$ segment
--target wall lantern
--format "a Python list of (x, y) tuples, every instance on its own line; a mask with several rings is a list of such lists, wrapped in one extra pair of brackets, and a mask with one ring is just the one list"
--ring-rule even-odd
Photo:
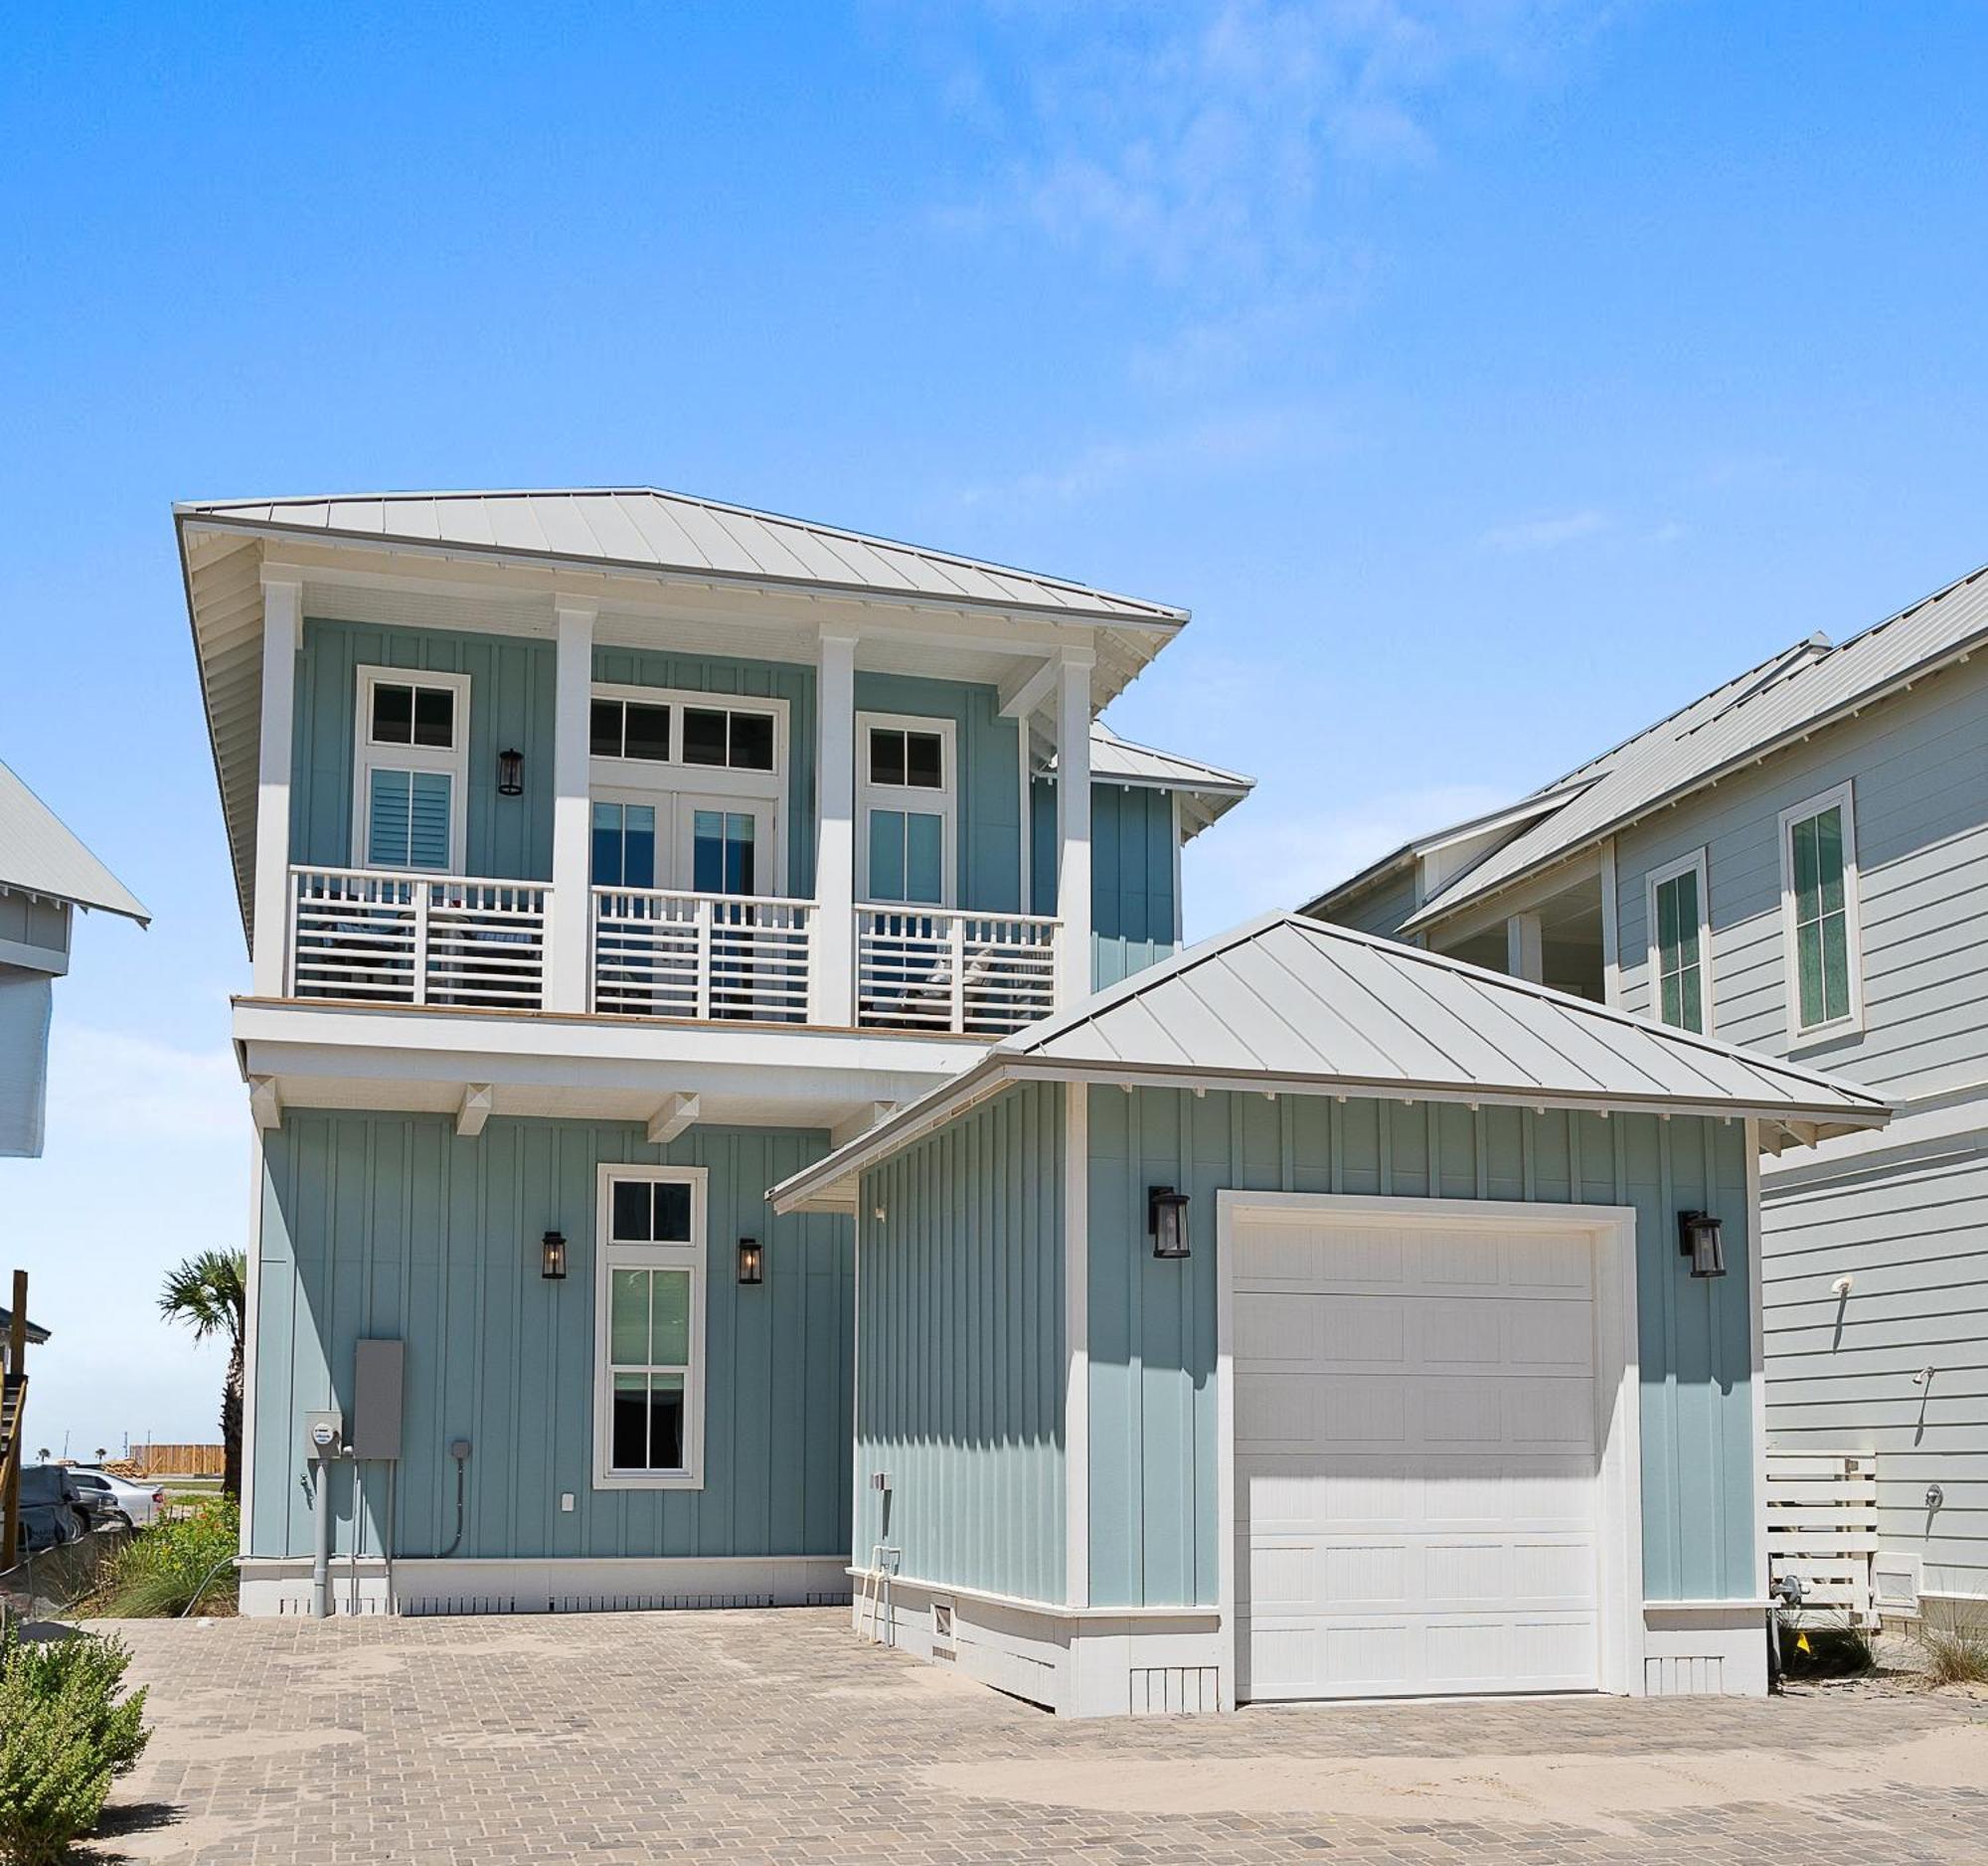
[(1687, 1211), (1679, 1214), (1681, 1255), (1691, 1260), (1691, 1276), (1696, 1277), (1715, 1277), (1727, 1274), (1721, 1220), (1703, 1212)]
[(759, 1241), (753, 1238), (746, 1237), (739, 1240), (738, 1251), (738, 1280), (741, 1284), (755, 1285), (763, 1283), (763, 1248)]
[(567, 1243), (563, 1235), (556, 1231), (548, 1231), (543, 1235), (541, 1269), (542, 1278), (549, 1280), (563, 1280), (567, 1273)]
[(1191, 1254), (1187, 1211), (1188, 1195), (1171, 1187), (1160, 1186), (1148, 1188), (1148, 1230), (1154, 1241), (1154, 1258), (1164, 1260), (1187, 1259)]
[(517, 796), (523, 793), (523, 753), (512, 748), (498, 754), (498, 794), (505, 796)]

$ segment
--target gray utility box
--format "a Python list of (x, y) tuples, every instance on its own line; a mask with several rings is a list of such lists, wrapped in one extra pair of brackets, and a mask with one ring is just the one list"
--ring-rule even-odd
[(405, 1343), (397, 1339), (361, 1339), (355, 1343), (354, 1399), (350, 1453), (357, 1460), (398, 1460), (402, 1454)]

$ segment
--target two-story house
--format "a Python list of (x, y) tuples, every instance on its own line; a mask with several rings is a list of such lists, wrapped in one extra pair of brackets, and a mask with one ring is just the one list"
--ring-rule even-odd
[(1316, 898), (1304, 911), (1327, 921), (1380, 933), (1870, 1085), (1899, 1108), (1890, 1128), (1762, 1163), (1767, 1442), (1784, 1447), (1877, 1452), (1881, 1561), (1925, 1595), (1961, 1608), (1988, 1600), (1988, 578), (1977, 572), (1838, 646), (1818, 635), (1800, 641), (1510, 807), (1425, 835)]
[[(1887, 1118), (1879, 1097), (1525, 983), (1279, 915), (1179, 953), (1181, 845), (1244, 794), (1246, 779), (1106, 733), (1095, 715), (1185, 624), (1183, 610), (814, 525), (643, 490), (259, 502), (178, 508), (187, 593), (252, 965), (233, 1030), (257, 1128), (242, 1601), (250, 1613), (847, 1601), (900, 1642), (1058, 1709), (1219, 1708), (1246, 1698), (1496, 1689), (1760, 1690), (1766, 1673), (1757, 1542), (1754, 1160), (1762, 1134), (1855, 1132)], [(1677, 1344), (1679, 1315), (1721, 1346), (1697, 1359)]]

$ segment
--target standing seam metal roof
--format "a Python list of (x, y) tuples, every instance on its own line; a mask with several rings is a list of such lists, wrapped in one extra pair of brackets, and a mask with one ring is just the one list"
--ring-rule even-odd
[(0, 889), (15, 889), (120, 915), (146, 926), (150, 918), (148, 911), (8, 765), (0, 763)]

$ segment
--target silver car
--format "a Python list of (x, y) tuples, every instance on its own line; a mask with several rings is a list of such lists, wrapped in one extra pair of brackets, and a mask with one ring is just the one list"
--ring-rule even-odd
[(140, 1528), (152, 1526), (166, 1501), (165, 1489), (106, 1473), (92, 1467), (77, 1466), (69, 1470), (70, 1479), (97, 1521), (121, 1522), (125, 1527)]

